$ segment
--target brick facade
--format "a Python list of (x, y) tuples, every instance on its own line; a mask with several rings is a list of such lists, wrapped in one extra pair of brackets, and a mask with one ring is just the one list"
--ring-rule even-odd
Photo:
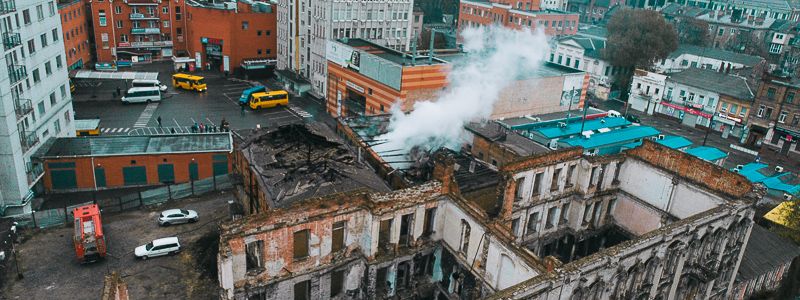
[(531, 1), (530, 9), (526, 9), (527, 2), (518, 2), (518, 7), (513, 6), (509, 8), (500, 1), (496, 3), (461, 1), (458, 25), (459, 30), (463, 30), (469, 27), (486, 26), (492, 24), (499, 24), (507, 28), (520, 29), (527, 28), (531, 30), (541, 29), (549, 36), (572, 35), (577, 34), (579, 15), (555, 10), (540, 10), (538, 5), (539, 1)]
[(88, 9), (88, 0), (78, 0), (76, 1), (62, 1), (58, 6), (58, 12), (61, 17), (62, 29), (62, 34), (64, 42), (66, 60), (66, 64), (70, 70), (84, 68), (91, 65), (93, 46), (90, 42), (92, 33), (92, 29), (90, 23), (90, 15)]

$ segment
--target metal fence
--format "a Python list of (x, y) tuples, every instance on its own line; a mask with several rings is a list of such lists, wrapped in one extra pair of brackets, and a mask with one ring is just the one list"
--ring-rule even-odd
[[(233, 184), (230, 175), (226, 174), (181, 184), (167, 185), (117, 197), (101, 198), (95, 200), (103, 213), (109, 213), (120, 212), (163, 203), (173, 200), (199, 195), (213, 191), (231, 188)], [(26, 214), (11, 216), (20, 228), (46, 228), (60, 226), (73, 222), (72, 210), (77, 207), (93, 203), (88, 202), (60, 208), (37, 211)]]

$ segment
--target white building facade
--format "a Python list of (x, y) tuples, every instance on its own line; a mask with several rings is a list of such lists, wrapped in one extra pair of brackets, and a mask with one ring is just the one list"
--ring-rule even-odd
[(310, 82), (310, 93), (321, 98), (324, 97), (327, 83), (326, 39), (359, 38), (366, 39), (381, 45), (403, 51), (408, 51), (412, 34), (413, 0), (380, 0), (376, 1), (356, 0), (278, 0), (278, 45), (277, 66), (278, 70), (287, 70)]
[(719, 49), (698, 47), (690, 45), (683, 45), (677, 50), (669, 55), (667, 58), (655, 63), (653, 67), (658, 73), (672, 72), (676, 72), (690, 68), (697, 68), (710, 69), (716, 71), (722, 70), (726, 72), (748, 68), (756, 67), (764, 62), (764, 58)]
[(659, 103), (664, 94), (667, 76), (662, 74), (639, 69), (636, 69), (633, 76), (630, 90), (629, 101), (630, 109), (648, 113), (647, 114), (652, 115)]
[(567, 9), (568, 0), (542, 0), (540, 3), (541, 9), (545, 9), (562, 10), (566, 11)]
[(588, 91), (598, 98), (603, 100), (607, 100), (614, 77), (619, 72), (619, 68), (613, 66), (607, 61), (600, 57), (600, 53), (605, 47), (605, 40), (596, 38), (577, 36), (571, 36), (562, 38), (556, 41), (552, 48), (549, 61), (556, 64), (584, 71), (589, 74)]
[(44, 142), (53, 137), (74, 136), (73, 112), (62, 35), (61, 20), (55, 0), (6, 0), (0, 8), (0, 15), (4, 54), (1, 59), (8, 68), (0, 68), (0, 98), (2, 102), (0, 109), (0, 164), (4, 166), (0, 171), (0, 205), (5, 215), (30, 212), (30, 201), (33, 197), (34, 186), (41, 178), (43, 171), (42, 165), (31, 162), (31, 155), (39, 149)]

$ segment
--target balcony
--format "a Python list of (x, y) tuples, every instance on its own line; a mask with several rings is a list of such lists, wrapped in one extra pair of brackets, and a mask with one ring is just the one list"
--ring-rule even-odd
[(0, 0), (0, 14), (5, 14), (9, 13), (14, 12), (16, 11), (16, 7), (15, 2), (14, 0)]
[(13, 33), (5, 32), (2, 37), (3, 43), (4, 47), (5, 45), (5, 50), (10, 50), (15, 47), (21, 45), (21, 38), (19, 33)]
[(18, 120), (22, 120), (25, 116), (33, 111), (32, 103), (30, 99), (16, 99), (14, 105), (15, 103), (15, 112)]
[(39, 139), (38, 135), (34, 132), (25, 131), (20, 134), (20, 142), (24, 153), (25, 152), (26, 152), (38, 144), (40, 140)]
[(26, 66), (11, 65), (8, 68), (9, 78), (12, 84), (20, 81), (26, 78), (27, 76)]
[(43, 173), (43, 165), (40, 163), (29, 163), (26, 167), (26, 173), (28, 181), (28, 184), (31, 185), (37, 182), (41, 177)]
[(149, 20), (158, 19), (160, 18), (156, 15), (150, 15), (148, 16), (144, 14), (138, 13), (130, 13), (129, 16), (130, 20)]
[(131, 29), (131, 34), (159, 34), (161, 33), (160, 28), (156, 28), (135, 28)]

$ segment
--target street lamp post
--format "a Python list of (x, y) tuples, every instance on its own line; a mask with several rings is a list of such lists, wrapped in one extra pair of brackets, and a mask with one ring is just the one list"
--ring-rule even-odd
[(18, 257), (18, 253), (15, 247), (15, 241), (17, 238), (17, 234), (16, 230), (17, 226), (17, 222), (14, 222), (11, 228), (11, 234), (9, 235), (11, 238), (12, 253), (14, 257), (14, 259), (17, 275), (18, 280), (25, 278), (20, 269)]

